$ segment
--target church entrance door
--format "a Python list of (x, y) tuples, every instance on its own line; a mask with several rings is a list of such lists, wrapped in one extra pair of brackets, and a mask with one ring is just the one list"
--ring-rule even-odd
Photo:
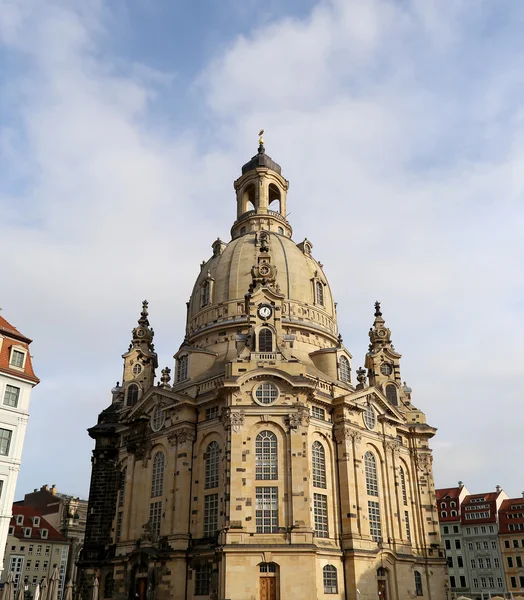
[(379, 579), (377, 583), (378, 583), (378, 594), (379, 600), (387, 600), (387, 592), (386, 581), (383, 579)]
[(260, 600), (277, 600), (276, 589), (276, 577), (260, 577)]
[(143, 577), (139, 578), (137, 578), (136, 583), (136, 600), (146, 600), (147, 590), (147, 579)]

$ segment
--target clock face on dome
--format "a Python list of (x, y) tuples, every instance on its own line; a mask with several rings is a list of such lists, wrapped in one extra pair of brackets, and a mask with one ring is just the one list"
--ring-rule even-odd
[(258, 312), (259, 317), (266, 320), (270, 318), (273, 312), (271, 306), (267, 305), (263, 305), (259, 307)]
[(144, 337), (145, 333), (146, 332), (142, 329), (138, 329), (136, 333), (137, 337)]

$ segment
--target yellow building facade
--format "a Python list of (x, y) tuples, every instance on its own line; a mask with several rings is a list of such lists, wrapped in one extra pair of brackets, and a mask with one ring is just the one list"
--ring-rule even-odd
[(314, 258), (310, 241), (295, 243), (286, 217), (288, 184), (261, 142), (257, 153), (242, 169), (242, 176), (235, 181), (237, 212), (229, 243), (214, 241), (211, 258), (202, 264), (187, 309), (186, 337), (176, 355), (174, 383), (166, 367), (155, 385), (157, 362), (146, 302), (124, 359), (124, 381), (113, 390), (113, 402), (89, 433), (96, 440), (84, 551), (79, 564), (84, 595), (95, 575), (100, 580), (104, 597), (139, 599), (291, 600), (300, 599), (402, 600), (418, 597), (434, 600), (445, 599), (445, 560), (441, 551), (429, 441), (435, 432), (411, 401), (411, 390), (401, 383), (400, 360), (377, 302), (364, 369), (352, 373), (352, 357), (339, 335), (335, 302), (322, 265)]

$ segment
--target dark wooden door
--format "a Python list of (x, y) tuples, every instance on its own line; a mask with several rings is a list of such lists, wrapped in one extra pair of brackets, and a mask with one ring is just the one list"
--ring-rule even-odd
[(386, 581), (384, 580), (378, 580), (378, 594), (379, 600), (387, 600), (387, 590)]
[(147, 580), (144, 576), (143, 578), (137, 578), (136, 585), (136, 599), (139, 600), (146, 600), (147, 590)]
[(260, 577), (260, 600), (276, 600), (276, 577)]

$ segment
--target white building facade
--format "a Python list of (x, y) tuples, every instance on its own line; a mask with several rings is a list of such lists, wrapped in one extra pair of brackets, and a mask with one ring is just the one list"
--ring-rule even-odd
[(4, 565), (4, 556), (17, 480), (19, 471), (29, 413), (30, 397), (33, 387), (40, 382), (33, 370), (29, 347), (31, 340), (23, 335), (0, 315), (0, 565)]

